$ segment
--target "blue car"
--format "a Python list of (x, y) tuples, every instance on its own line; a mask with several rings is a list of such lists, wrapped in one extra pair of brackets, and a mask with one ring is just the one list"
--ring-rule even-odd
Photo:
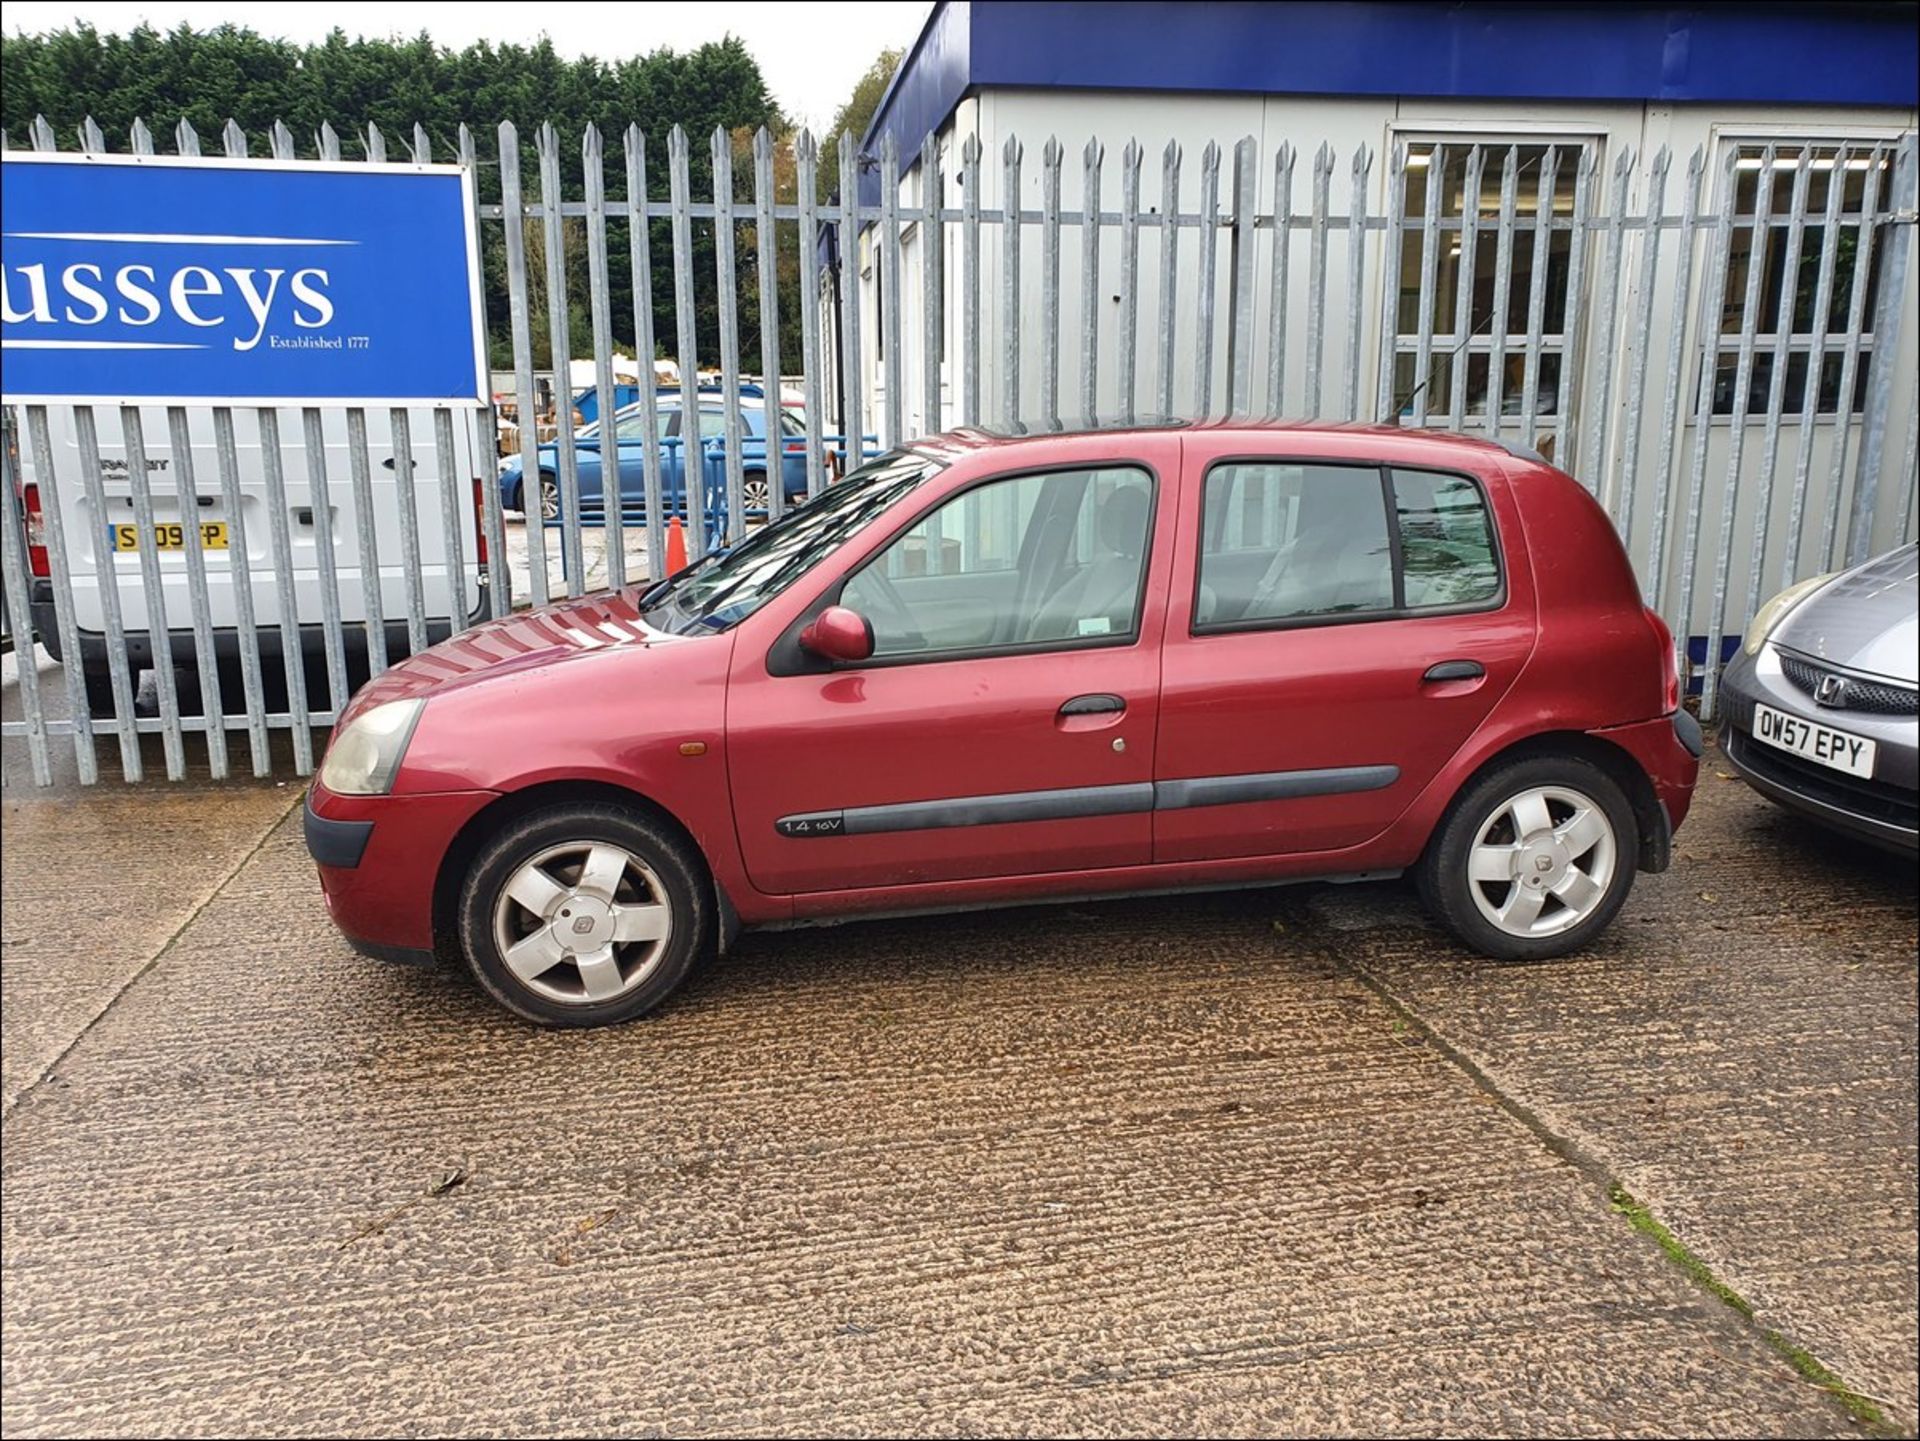
[[(638, 402), (615, 411), (618, 487), (623, 521), (645, 519), (644, 456), (647, 445), (655, 445), (660, 463), (662, 500), (669, 513), (685, 514), (687, 451), (681, 396), (675, 392), (657, 397), (657, 435), (647, 437), (643, 408)], [(742, 448), (743, 509), (750, 514), (766, 514), (770, 504), (767, 408), (762, 400), (742, 400), (740, 410), (746, 440)], [(574, 447), (582, 519), (604, 519), (604, 426), (592, 423), (575, 434)], [(807, 485), (805, 426), (796, 414), (779, 407), (776, 418), (779, 473), (787, 503), (805, 499)], [(695, 468), (699, 470), (702, 450), (723, 454), (725, 425), (722, 397), (716, 392), (701, 394)], [(558, 446), (553, 441), (539, 446), (538, 504), (543, 521), (559, 519)], [(502, 507), (527, 512), (529, 499), (521, 457), (511, 457), (499, 476)]]

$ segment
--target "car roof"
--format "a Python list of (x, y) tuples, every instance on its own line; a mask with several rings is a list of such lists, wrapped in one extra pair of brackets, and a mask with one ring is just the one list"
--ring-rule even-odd
[[(657, 410), (662, 412), (679, 410), (684, 406), (680, 392), (657, 394), (655, 402)], [(702, 408), (722, 409), (725, 399), (724, 392), (698, 392)], [(766, 410), (766, 406), (759, 397), (741, 397), (738, 403), (742, 412)], [(613, 412), (618, 417), (642, 414), (644, 401), (632, 401)]]
[(1053, 441), (1092, 436), (1106, 437), (1179, 431), (1222, 438), (1245, 437), (1252, 446), (1271, 445), (1278, 436), (1306, 449), (1316, 436), (1379, 439), (1384, 459), (1458, 466), (1472, 458), (1484, 462), (1492, 454), (1503, 454), (1538, 463), (1551, 464), (1536, 452), (1521, 445), (1444, 430), (1409, 428), (1391, 424), (1291, 420), (1242, 416), (1224, 416), (1196, 419), (1141, 417), (1093, 424), (1037, 421), (1002, 427), (983, 426), (965, 427), (911, 442), (912, 448), (949, 457), (980, 451), (1042, 447)]

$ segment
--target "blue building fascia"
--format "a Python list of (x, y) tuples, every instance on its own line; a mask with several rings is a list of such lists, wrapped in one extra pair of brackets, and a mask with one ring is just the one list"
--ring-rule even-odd
[[(939, 0), (883, 97), (859, 149), (874, 157), (888, 134), (899, 146), (903, 172), (911, 168), (924, 137), (938, 130), (970, 91), (998, 87), (1212, 93), (1447, 97), (1507, 100), (1873, 106), (1911, 109), (1920, 103), (1920, 3), (1732, 4), (1540, 3), (1297, 0), (1287, 5), (1248, 0), (1118, 3), (1099, 0)], [(860, 166), (858, 197), (864, 206), (879, 202), (876, 164)]]

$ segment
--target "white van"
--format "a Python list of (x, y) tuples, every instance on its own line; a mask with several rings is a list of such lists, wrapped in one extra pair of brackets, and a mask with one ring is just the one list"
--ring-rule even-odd
[[(84, 482), (74, 409), (49, 408), (60, 517), (87, 696), (95, 715), (113, 714), (102, 576), (115, 574), (127, 657), (134, 674), (153, 666), (155, 651), (119, 409), (96, 407), (104, 514), (97, 513)], [(202, 527), (207, 595), (224, 710), (240, 710), (240, 626), (232, 549), (242, 534), (264, 679), (270, 692), (283, 675), (280, 597), (258, 410), (236, 409), (232, 416), (241, 512), (237, 526), (225, 500), (211, 409), (187, 410), (198, 524)], [(429, 644), (450, 635), (454, 600), (442, 496), (444, 485), (454, 485), (468, 622), (508, 608), (490, 593), (480, 515), (483, 476), (492, 478), (491, 448), (477, 445), (473, 411), (453, 413), (454, 475), (442, 476), (432, 409), (408, 410), (423, 607)], [(320, 535), (301, 409), (279, 408), (277, 414), (291, 565), (289, 577), (312, 709), (328, 709)], [(170, 661), (187, 695), (197, 690), (194, 623), (178, 476), (165, 407), (140, 407)], [(368, 672), (364, 567), (346, 411), (321, 411), (335, 587), (350, 689)], [(389, 661), (407, 655), (409, 593), (390, 413), (385, 408), (365, 411), (380, 615)], [(32, 444), (21, 433), (19, 449), (31, 568), (34, 629), (52, 654), (65, 663), (46, 554), (48, 530)]]

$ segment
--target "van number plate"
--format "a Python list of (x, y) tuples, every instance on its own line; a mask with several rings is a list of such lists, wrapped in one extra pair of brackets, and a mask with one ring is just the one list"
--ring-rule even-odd
[[(181, 523), (161, 522), (153, 527), (155, 546), (161, 550), (183, 550), (186, 545), (186, 529)], [(139, 550), (139, 527), (133, 524), (117, 524), (109, 527), (112, 550), (123, 552)], [(202, 547), (211, 550), (224, 550), (229, 548), (227, 524), (223, 522), (201, 522), (199, 528)]]
[(1754, 734), (1761, 742), (1860, 778), (1872, 779), (1877, 746), (1875, 740), (1855, 736), (1782, 713), (1764, 705), (1755, 705)]

